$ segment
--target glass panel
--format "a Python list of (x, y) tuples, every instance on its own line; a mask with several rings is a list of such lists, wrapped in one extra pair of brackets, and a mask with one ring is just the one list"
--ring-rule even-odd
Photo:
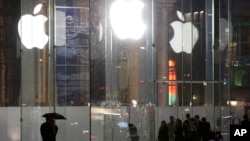
[[(216, 35), (220, 38), (218, 46), (218, 52), (219, 56), (218, 61), (217, 65), (221, 73), (219, 76), (220, 78), (225, 80), (223, 85), (221, 89), (220, 101), (222, 105), (226, 105), (230, 108), (227, 113), (222, 113), (222, 117), (223, 125), (221, 125), (221, 129), (224, 133), (229, 133), (228, 128), (230, 124), (239, 124), (244, 119), (242, 115), (249, 114), (249, 98), (248, 93), (250, 92), (249, 78), (249, 64), (246, 62), (249, 62), (249, 39), (248, 35), (249, 31), (248, 16), (244, 16), (248, 10), (245, 5), (250, 3), (245, 1), (239, 1), (234, 0), (230, 1), (225, 1), (217, 3), (219, 6), (217, 21), (219, 21), (219, 29)], [(230, 136), (227, 134), (227, 138)]]
[[(206, 57), (211, 49), (206, 47), (205, 17), (204, 13), (205, 9), (205, 3), (198, 1), (193, 0), (189, 1), (159, 1), (156, 5), (155, 20), (156, 42), (155, 42), (157, 50), (156, 52), (157, 56), (157, 71), (158, 93), (158, 104), (167, 106), (176, 105), (202, 105), (206, 104), (207, 100), (203, 99), (207, 83), (215, 83), (212, 81), (212, 74), (208, 73), (212, 71), (206, 71), (206, 68), (211, 68), (207, 59), (211, 59), (211, 57), (206, 59)], [(199, 97), (199, 102), (192, 103), (191, 100)]]
[(41, 3), (29, 0), (21, 1), (21, 17), (20, 17), (17, 30), (18, 30), (21, 43), (20, 45), (21, 65), (21, 97), (20, 101), (21, 111), (21, 132), (22, 130), (21, 140), (38, 140), (41, 138), (39, 129), (41, 123), (45, 120), (42, 116), (45, 112), (49, 112), (52, 108), (47, 107), (41, 108), (41, 106), (52, 106), (54, 102), (53, 95), (53, 81), (51, 72), (53, 67), (52, 66), (53, 62), (49, 55), (51, 51), (51, 43), (49, 39), (51, 35), (50, 32), (50, 18), (49, 12), (50, 8), (50, 3), (45, 1)]
[[(126, 126), (130, 123), (132, 123), (136, 126), (141, 140), (154, 140), (153, 126), (153, 122), (154, 116), (150, 117), (147, 109), (151, 103), (155, 103), (153, 92), (153, 86), (152, 49), (153, 40), (152, 37), (152, 1), (140, 0), (130, 1), (104, 0), (95, 0), (90, 3), (91, 11), (90, 15), (91, 23), (91, 72), (91, 128), (92, 136), (97, 137), (96, 140), (127, 140), (127, 133), (128, 127), (119, 127), (122, 126)], [(142, 37), (138, 39), (133, 36), (141, 31), (133, 32), (146, 24), (146, 30), (142, 33)], [(126, 34), (119, 34), (120, 29), (125, 29)], [(99, 109), (99, 114), (95, 113), (96, 109)], [(131, 108), (134, 102), (137, 106)], [(113, 18), (120, 20), (113, 22)], [(141, 5), (142, 11), (138, 11)], [(138, 23), (142, 25), (134, 27)], [(96, 123), (100, 123), (101, 125), (96, 126)], [(126, 10), (131, 8), (131, 12)], [(115, 26), (115, 22), (120, 23)], [(131, 18), (136, 15), (135, 19)], [(140, 6), (137, 8), (133, 8), (136, 6)], [(118, 9), (115, 6), (120, 6)], [(153, 110), (153, 105), (150, 106)], [(117, 2), (123, 3), (121, 5)], [(114, 18), (116, 15), (119, 17)], [(97, 114), (99, 117), (97, 120)]]
[(61, 2), (56, 2), (55, 11), (56, 22), (55, 25), (55, 31), (56, 35), (55, 40), (56, 49), (55, 47), (56, 55), (56, 76), (58, 87), (57, 97), (59, 105), (78, 106), (84, 105), (85, 106), (89, 103), (89, 81), (90, 77), (89, 64), (90, 66), (89, 57), (89, 29), (88, 16), (89, 6), (88, 1), (82, 1), (81, 3), (78, 1), (72, 1), (72, 3), (68, 2), (68, 3), (60, 1)]
[[(8, 128), (8, 132), (1, 133), (1, 140), (41, 140), (40, 125), (46, 120), (41, 116), (47, 112), (57, 112), (67, 117), (67, 120), (56, 120), (59, 130), (56, 140), (127, 140), (127, 123), (133, 123), (137, 128), (141, 140), (156, 140), (162, 119), (170, 123), (170, 116), (184, 121), (188, 112), (192, 118), (196, 115), (206, 118), (210, 123), (212, 131), (221, 131), (224, 139), (229, 140), (229, 130), (230, 124), (241, 124), (243, 114), (250, 114), (249, 109), (250, 78), (249, 67), (249, 15), (249, 2), (244, 0), (225, 0), (221, 1), (211, 0), (128, 0), (124, 2), (135, 2), (127, 8), (125, 13), (110, 14), (113, 3), (118, 0), (58, 0), (53, 1), (21, 0), (21, 15), (30, 14), (34, 16), (43, 15), (48, 17), (41, 20), (44, 24), (37, 29), (46, 33), (49, 39), (45, 36), (33, 36), (35, 29), (31, 30), (35, 25), (30, 24), (28, 29), (20, 29), (20, 45), (16, 48), (12, 48), (19, 43), (14, 42), (16, 36), (10, 36), (14, 29), (5, 25), (14, 26), (10, 23), (17, 21), (9, 14), (20, 10), (0, 13), (0, 79), (1, 83), (0, 106), (21, 106), (21, 115), (13, 114), (19, 111), (18, 107), (1, 108), (1, 119), (6, 120), (1, 122), (3, 126)], [(124, 31), (135, 31), (146, 24), (146, 30), (138, 40), (134, 39), (137, 32), (133, 33), (131, 38), (118, 34), (116, 29), (121, 30), (130, 27)], [(0, 11), (7, 11), (14, 5), (19, 5), (13, 0), (4, 1), (0, 0)], [(140, 7), (141, 1), (143, 4), (141, 13), (131, 12), (137, 3)], [(113, 16), (117, 16), (119, 25), (126, 25), (118, 28), (112, 23)], [(142, 25), (132, 30), (137, 19), (142, 19)], [(17, 121), (21, 116), (21, 129), (16, 122), (9, 122), (13, 120)], [(26, 37), (33, 42), (27, 43), (23, 41)], [(143, 18), (135, 18), (131, 23), (131, 18), (136, 15)], [(12, 83), (21, 80), (21, 88), (18, 83)], [(35, 44), (46, 41), (45, 45)], [(19, 139), (19, 129), (22, 131)], [(20, 25), (27, 25), (23, 21)], [(21, 67), (15, 64), (21, 63)], [(39, 2), (43, 4), (40, 8)], [(123, 6), (128, 4), (123, 2)], [(122, 10), (122, 6), (117, 9)]]
[[(20, 2), (13, 3), (15, 2), (11, 1), (2, 1), (4, 0), (0, 1), (0, 11), (1, 9), (0, 18), (0, 106), (3, 107), (13, 106), (17, 106), (19, 105), (20, 93), (20, 76), (21, 71), (20, 64), (21, 62), (20, 55), (19, 51), (16, 46), (19, 43), (16, 37), (18, 33), (16, 29), (18, 23), (18, 19), (20, 15), (19, 11), (20, 9)], [(11, 10), (10, 7), (12, 7), (16, 9), (16, 11)]]
[(0, 116), (0, 123), (2, 129), (0, 133), (0, 140), (20, 140), (20, 109), (19, 107), (21, 95), (20, 95), (21, 63), (20, 51), (18, 34), (17, 29), (18, 20), (20, 16), (20, 1), (16, 1), (10, 0), (8, 1), (4, 0), (0, 0), (0, 59)]
[(55, 64), (55, 93), (55, 110), (60, 113), (64, 114), (68, 119), (65, 121), (57, 122), (60, 126), (60, 131), (57, 136), (57, 140), (70, 140), (74, 139), (89, 140), (90, 138), (90, 112), (89, 108), (90, 94), (90, 59), (89, 24), (89, 0), (55, 0), (54, 5), (54, 17), (55, 21), (54, 26), (55, 40), (54, 44)]
[[(41, 124), (45, 122), (45, 118), (41, 116), (48, 112), (56, 112), (61, 114), (67, 118), (67, 120), (56, 120), (56, 123), (59, 129), (56, 138), (59, 140), (69, 140), (73, 138), (87, 140), (90, 138), (89, 131), (90, 133), (89, 114), (83, 114), (85, 113), (89, 113), (89, 106), (90, 86), (89, 82), (90, 78), (89, 61), (89, 20), (88, 22), (89, 5), (89, 1), (41, 1), (42, 5), (38, 5), (40, 1), (24, 0), (21, 5), (22, 12), (22, 18), (28, 19), (28, 22), (22, 19), (21, 26), (30, 25), (25, 29), (21, 29), (21, 39), (25, 39), (28, 38), (32, 43), (27, 43), (23, 40), (22, 40), (21, 51), (22, 62), (21, 92), (22, 96), (20, 101), (22, 105), (21, 112), (22, 123), (21, 128), (22, 133), (21, 140), (41, 140), (40, 129)], [(45, 32), (49, 39), (45, 36), (39, 37), (40, 34), (36, 32)], [(42, 22), (40, 27), (36, 27), (36, 21)], [(46, 41), (43, 45), (36, 44), (37, 42)], [(29, 37), (27, 33), (32, 33)], [(30, 14), (29, 17), (24, 14)], [(34, 24), (28, 24), (29, 21)]]

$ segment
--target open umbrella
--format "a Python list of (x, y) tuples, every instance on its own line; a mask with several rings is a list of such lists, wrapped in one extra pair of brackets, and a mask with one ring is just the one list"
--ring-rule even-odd
[(66, 118), (62, 115), (58, 113), (54, 112), (50, 113), (46, 113), (43, 115), (41, 116), (47, 118), (60, 119), (66, 120)]

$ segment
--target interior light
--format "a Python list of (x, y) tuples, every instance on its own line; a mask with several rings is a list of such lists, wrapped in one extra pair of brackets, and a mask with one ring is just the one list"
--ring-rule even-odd
[(142, 46), (139, 48), (144, 49), (146, 48)]
[(137, 101), (133, 99), (131, 102), (133, 107), (136, 107), (137, 105)]
[(142, 1), (138, 0), (117, 0), (113, 3), (112, 3), (110, 11), (110, 19), (111, 25), (115, 34), (118, 38), (123, 39), (129, 38), (136, 39), (136, 40), (141, 38), (144, 33), (146, 27), (143, 21), (143, 16), (142, 12), (144, 7), (144, 3)]
[(231, 101), (227, 101), (227, 104), (233, 106), (237, 106), (237, 103), (239, 102), (232, 100)]
[[(175, 82), (170, 82), (168, 85), (169, 100), (169, 104), (172, 105), (176, 103), (177, 87), (177, 83)], [(177, 80), (176, 75), (175, 65), (175, 61), (173, 60), (169, 60), (168, 62), (169, 70), (168, 74), (169, 80), (175, 80), (173, 81)]]

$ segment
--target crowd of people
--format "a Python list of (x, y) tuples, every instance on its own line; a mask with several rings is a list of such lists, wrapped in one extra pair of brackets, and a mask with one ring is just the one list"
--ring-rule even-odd
[(180, 118), (174, 119), (173, 115), (172, 117), (171, 115), (168, 123), (164, 120), (161, 121), (161, 124), (159, 128), (157, 140), (160, 141), (207, 141), (211, 140), (218, 141), (222, 141), (223, 139), (221, 135), (220, 131), (213, 132), (211, 129), (210, 123), (207, 121), (206, 117), (202, 117), (201, 120), (199, 115), (195, 115), (194, 117), (191, 117), (189, 113), (186, 114), (186, 118), (183, 122)]
[[(223, 141), (222, 135), (221, 135), (220, 131), (213, 132), (211, 129), (210, 123), (206, 120), (206, 117), (202, 117), (200, 121), (200, 115), (196, 115), (192, 118), (189, 113), (186, 114), (186, 118), (182, 123), (182, 120), (178, 118), (176, 120), (173, 115), (169, 117), (169, 123), (162, 119), (158, 132), (157, 141), (208, 141), (212, 140), (217, 141)], [(46, 122), (43, 123), (40, 128), (42, 139), (44, 141), (56, 141), (56, 135), (58, 131), (58, 127), (55, 123), (55, 119), (51, 118), (46, 118)], [(129, 127), (128, 134), (127, 138), (132, 141), (139, 141), (139, 137), (136, 126), (129, 122), (128, 127)], [(247, 114), (244, 114), (242, 122), (241, 120), (241, 125), (248, 126), (250, 126), (250, 122)]]

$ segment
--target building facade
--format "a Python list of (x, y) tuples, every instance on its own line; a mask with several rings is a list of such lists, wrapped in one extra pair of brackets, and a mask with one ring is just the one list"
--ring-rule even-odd
[(250, 115), (250, 23), (249, 19), (250, 13), (248, 0), (107, 0), (0, 0), (0, 112), (0, 122), (2, 126), (0, 133), (0, 140), (11, 141), (41, 141), (40, 126), (45, 120), (42, 115), (48, 112), (56, 112), (65, 116), (68, 120), (56, 120), (59, 130), (56, 138), (61, 141), (72, 140), (76, 141), (85, 140), (107, 141), (128, 140), (128, 123), (132, 123), (137, 127), (140, 140), (152, 141), (156, 139), (161, 120), (170, 121), (169, 116), (183, 120), (188, 112), (193, 117), (197, 115), (204, 117), (210, 122), (212, 131), (221, 131), (225, 141), (230, 139), (230, 124), (240, 124), (244, 114)]

